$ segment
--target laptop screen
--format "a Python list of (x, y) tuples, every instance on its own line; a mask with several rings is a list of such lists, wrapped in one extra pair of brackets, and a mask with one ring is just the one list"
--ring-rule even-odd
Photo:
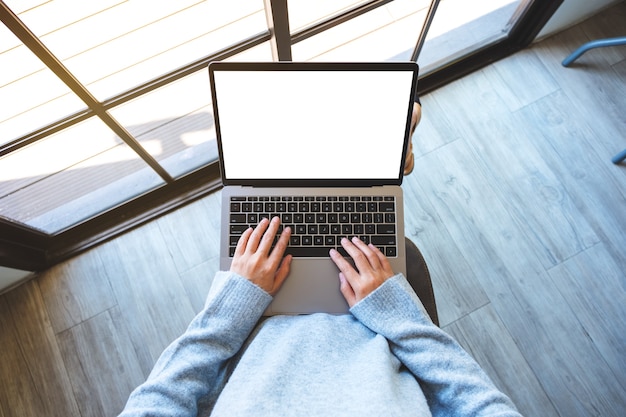
[(231, 184), (257, 184), (313, 181), (336, 180), (394, 183), (401, 183), (405, 143), (408, 134), (413, 94), (417, 76), (417, 65), (408, 63), (358, 64), (298, 63), (220, 63), (211, 65), (211, 76), (216, 124), (223, 180)]

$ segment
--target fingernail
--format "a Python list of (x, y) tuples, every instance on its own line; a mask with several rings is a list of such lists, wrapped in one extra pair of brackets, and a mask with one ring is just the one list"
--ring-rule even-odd
[(330, 249), (329, 253), (331, 257), (332, 256), (336, 256), (334, 255), (338, 252), (334, 249)]

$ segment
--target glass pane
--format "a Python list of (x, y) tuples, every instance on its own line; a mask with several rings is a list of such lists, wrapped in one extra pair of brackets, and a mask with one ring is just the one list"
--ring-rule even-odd
[[(168, 1), (164, 0), (104, 0), (96, 2), (77, 0), (56, 0), (52, 1), (40, 1), (40, 5), (24, 11), (18, 15), (25, 23), (83, 84), (88, 86), (98, 99), (103, 100), (256, 34), (267, 30), (262, 0), (249, 0), (233, 2), (222, 0), (205, 1), (191, 0)], [(11, 0), (6, 2), (11, 7), (19, 7), (20, 0)]]
[(264, 62), (273, 60), (271, 46), (269, 42), (265, 42), (252, 48), (246, 50), (230, 58), (226, 59), (226, 61), (253, 62)]
[(300, 61), (367, 61), (406, 60), (410, 57), (416, 43), (430, 3), (430, 0), (396, 0), (335, 27), (298, 43), (292, 46), (293, 59)]
[(99, 119), (92, 118), (71, 128), (0, 158), (0, 216), (37, 228), (48, 233), (57, 232), (163, 184), (163, 180), (129, 148), (118, 139)]
[(419, 58), (422, 74), (433, 71), (451, 61), (472, 52), (481, 47), (500, 40), (506, 36), (511, 24), (511, 20), (519, 6), (529, 4), (530, 0), (485, 0), (478, 2), (469, 2), (462, 0), (446, 0), (440, 2)]
[(0, 146), (13, 140), (26, 135), (44, 126), (85, 108), (84, 103), (64, 84), (11, 32), (4, 25), (0, 25), (0, 133)]
[(358, 1), (354, 0), (319, 0), (315, 1), (305, 0), (288, 0), (288, 9), (290, 30), (292, 33), (296, 32), (300, 29), (314, 25), (314, 24), (328, 19), (335, 15), (352, 8), (367, 1), (362, 0)]
[[(178, 177), (216, 160), (218, 155), (213, 119), (208, 70), (204, 69), (111, 110), (112, 114), (173, 177)], [(270, 43), (265, 43), (234, 56), (229, 60), (272, 61)]]
[(110, 112), (172, 176), (177, 177), (217, 159), (217, 151), (212, 113), (208, 70), (201, 70), (178, 81), (165, 86), (125, 104), (117, 107)]
[[(425, 21), (432, 0), (396, 0), (390, 3), (296, 44), (291, 47), (294, 60), (309, 61), (346, 61), (406, 60), (410, 59)], [(529, 4), (531, 0), (486, 0), (478, 2), (469, 2), (462, 0), (441, 0), (418, 60), (421, 67), (421, 75), (433, 71), (451, 61), (505, 37), (512, 24), (511, 20), (519, 8)], [(298, 0), (291, 0), (290, 4), (297, 4)]]

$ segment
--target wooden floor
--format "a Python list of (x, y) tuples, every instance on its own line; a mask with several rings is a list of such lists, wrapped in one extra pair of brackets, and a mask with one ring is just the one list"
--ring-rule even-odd
[[(408, 234), (422, 250), (432, 273), (442, 327), (458, 339), (527, 416), (626, 416), (626, 166), (611, 165), (611, 156), (626, 147), (626, 46), (587, 52), (570, 68), (562, 68), (560, 61), (587, 40), (623, 35), (626, 7), (623, 2), (589, 20), (423, 97), (424, 116), (414, 138), (417, 159), (415, 171), (404, 182)], [(220, 196), (216, 193), (41, 274), (37, 278), (0, 297), (0, 416), (116, 416), (131, 390), (144, 380), (162, 349), (182, 331), (201, 306), (216, 267)]]

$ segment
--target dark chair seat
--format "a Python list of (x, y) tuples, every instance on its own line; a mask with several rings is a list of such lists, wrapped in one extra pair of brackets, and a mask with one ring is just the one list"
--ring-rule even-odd
[(405, 237), (406, 243), (407, 273), (407, 279), (410, 284), (420, 299), (434, 324), (439, 325), (438, 315), (436, 305), (435, 298), (430, 275), (426, 262), (416, 245), (409, 239)]

